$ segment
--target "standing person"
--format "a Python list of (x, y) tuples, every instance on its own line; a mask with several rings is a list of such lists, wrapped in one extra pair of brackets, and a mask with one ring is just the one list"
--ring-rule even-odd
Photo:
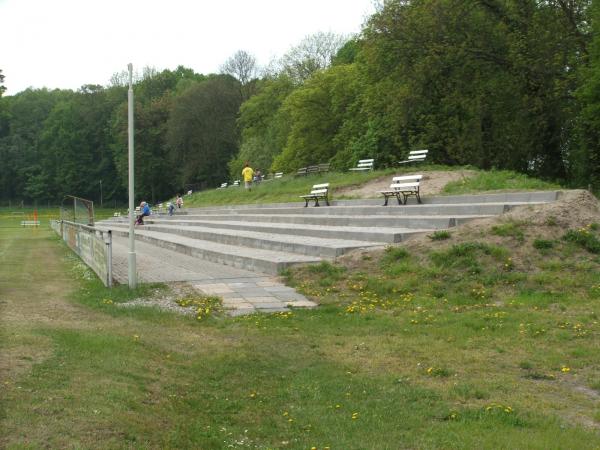
[(167, 206), (169, 216), (173, 216), (174, 211), (175, 207), (175, 205), (171, 202), (169, 202)]
[(245, 189), (250, 190), (251, 190), (253, 177), (254, 173), (253, 169), (250, 167), (248, 162), (246, 162), (246, 163), (243, 170), (242, 171), (242, 175), (244, 179), (245, 187)]
[(151, 211), (149, 205), (144, 201), (143, 200), (140, 204), (140, 213), (137, 218), (136, 223), (136, 225), (144, 225), (143, 218), (150, 215)]
[(183, 205), (183, 200), (181, 196), (182, 195), (177, 194), (176, 204), (178, 209), (181, 209)]

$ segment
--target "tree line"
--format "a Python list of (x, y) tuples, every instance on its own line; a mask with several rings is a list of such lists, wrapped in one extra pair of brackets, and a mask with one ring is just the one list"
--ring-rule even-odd
[[(223, 64), (220, 74), (201, 75), (185, 67), (159, 72), (148, 68), (135, 82), (136, 189), (138, 196), (156, 202), (183, 190), (213, 187), (228, 179), (237, 179), (245, 160), (263, 171), (292, 172), (307, 165), (330, 162), (333, 168), (344, 170), (365, 158), (375, 158), (379, 166), (392, 166), (412, 149), (426, 147), (433, 162), (515, 170), (577, 187), (600, 186), (600, 0), (393, 0), (384, 2), (365, 23), (360, 34), (349, 39), (323, 32), (306, 38), (276, 62), (260, 71), (252, 54), (240, 50)], [(13, 96), (2, 96), (4, 79), (0, 70), (0, 200), (59, 201), (67, 193), (99, 201), (101, 179), (105, 201), (126, 199), (127, 167), (127, 88), (124, 74), (115, 74), (109, 86), (87, 85), (75, 92), (68, 90), (29, 89)]]

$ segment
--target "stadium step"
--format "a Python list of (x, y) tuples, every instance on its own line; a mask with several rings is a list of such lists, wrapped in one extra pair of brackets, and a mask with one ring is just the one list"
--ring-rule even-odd
[[(557, 192), (533, 192), (529, 193), (509, 193), (463, 196), (432, 197), (425, 199), (424, 204), (396, 205), (382, 206), (380, 199), (336, 201), (336, 206), (304, 207), (298, 203), (259, 205), (235, 205), (201, 208), (186, 208), (185, 215), (172, 216), (154, 215), (146, 218), (144, 227), (136, 227), (136, 238), (160, 248), (165, 248), (206, 260), (266, 274), (275, 274), (292, 265), (331, 260), (354, 249), (380, 246), (405, 240), (416, 235), (453, 227), (478, 218), (490, 217), (507, 211), (517, 206), (532, 205), (553, 201), (559, 196)], [(121, 217), (99, 222), (99, 226), (108, 227), (121, 236), (128, 236), (127, 218)]]

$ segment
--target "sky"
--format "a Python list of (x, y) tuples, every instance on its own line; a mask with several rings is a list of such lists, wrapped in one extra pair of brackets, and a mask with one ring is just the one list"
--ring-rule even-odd
[(375, 11), (374, 0), (0, 0), (0, 68), (5, 78), (6, 95), (13, 95), (27, 88), (76, 89), (85, 84), (108, 85), (112, 75), (126, 70), (130, 62), (139, 73), (147, 66), (162, 70), (184, 65), (200, 73), (216, 73), (224, 61), (240, 49), (253, 54), (261, 66), (282, 55), (308, 35), (321, 31), (342, 34), (358, 33), (363, 23)]

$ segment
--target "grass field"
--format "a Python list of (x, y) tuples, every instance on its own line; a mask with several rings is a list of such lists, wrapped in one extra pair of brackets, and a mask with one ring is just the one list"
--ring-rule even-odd
[(449, 232), (431, 235), (432, 246), (421, 250), (395, 248), (346, 261), (345, 265), (324, 264), (287, 273), (290, 282), (323, 305), (318, 310), (227, 319), (217, 313), (201, 320), (140, 308), (122, 308), (117, 305), (137, 296), (158, 295), (168, 287), (157, 285), (131, 292), (123, 287), (107, 291), (49, 230), (0, 227), (1, 362), (0, 367), (0, 447), (13, 449), (48, 448), (255, 448), (326, 449), (471, 448), (593, 449), (600, 447), (600, 351), (599, 336), (600, 266), (597, 225), (571, 232), (568, 239), (535, 239), (535, 230), (522, 223), (510, 223), (462, 242)]
[[(349, 172), (342, 173), (334, 172), (303, 177), (295, 177), (289, 174), (283, 178), (267, 181), (253, 187), (252, 191), (248, 192), (242, 187), (233, 187), (225, 189), (209, 189), (185, 197), (185, 206), (191, 207), (198, 206), (209, 206), (231, 204), (289, 202), (302, 201), (298, 196), (309, 193), (312, 185), (329, 182), (331, 186), (333, 199), (343, 199), (343, 196), (336, 196), (336, 189), (362, 184), (370, 180), (387, 175), (400, 175), (409, 173), (445, 170), (447, 171), (465, 169), (461, 167), (452, 167), (436, 165), (424, 165), (417, 167), (407, 167), (399, 169), (387, 169), (361, 173)], [(549, 183), (510, 171), (481, 172), (472, 179), (462, 182), (449, 184), (444, 194), (457, 194), (483, 192), (503, 189), (524, 190), (537, 190), (560, 189), (558, 185)], [(379, 196), (374, 190), (373, 197)]]

